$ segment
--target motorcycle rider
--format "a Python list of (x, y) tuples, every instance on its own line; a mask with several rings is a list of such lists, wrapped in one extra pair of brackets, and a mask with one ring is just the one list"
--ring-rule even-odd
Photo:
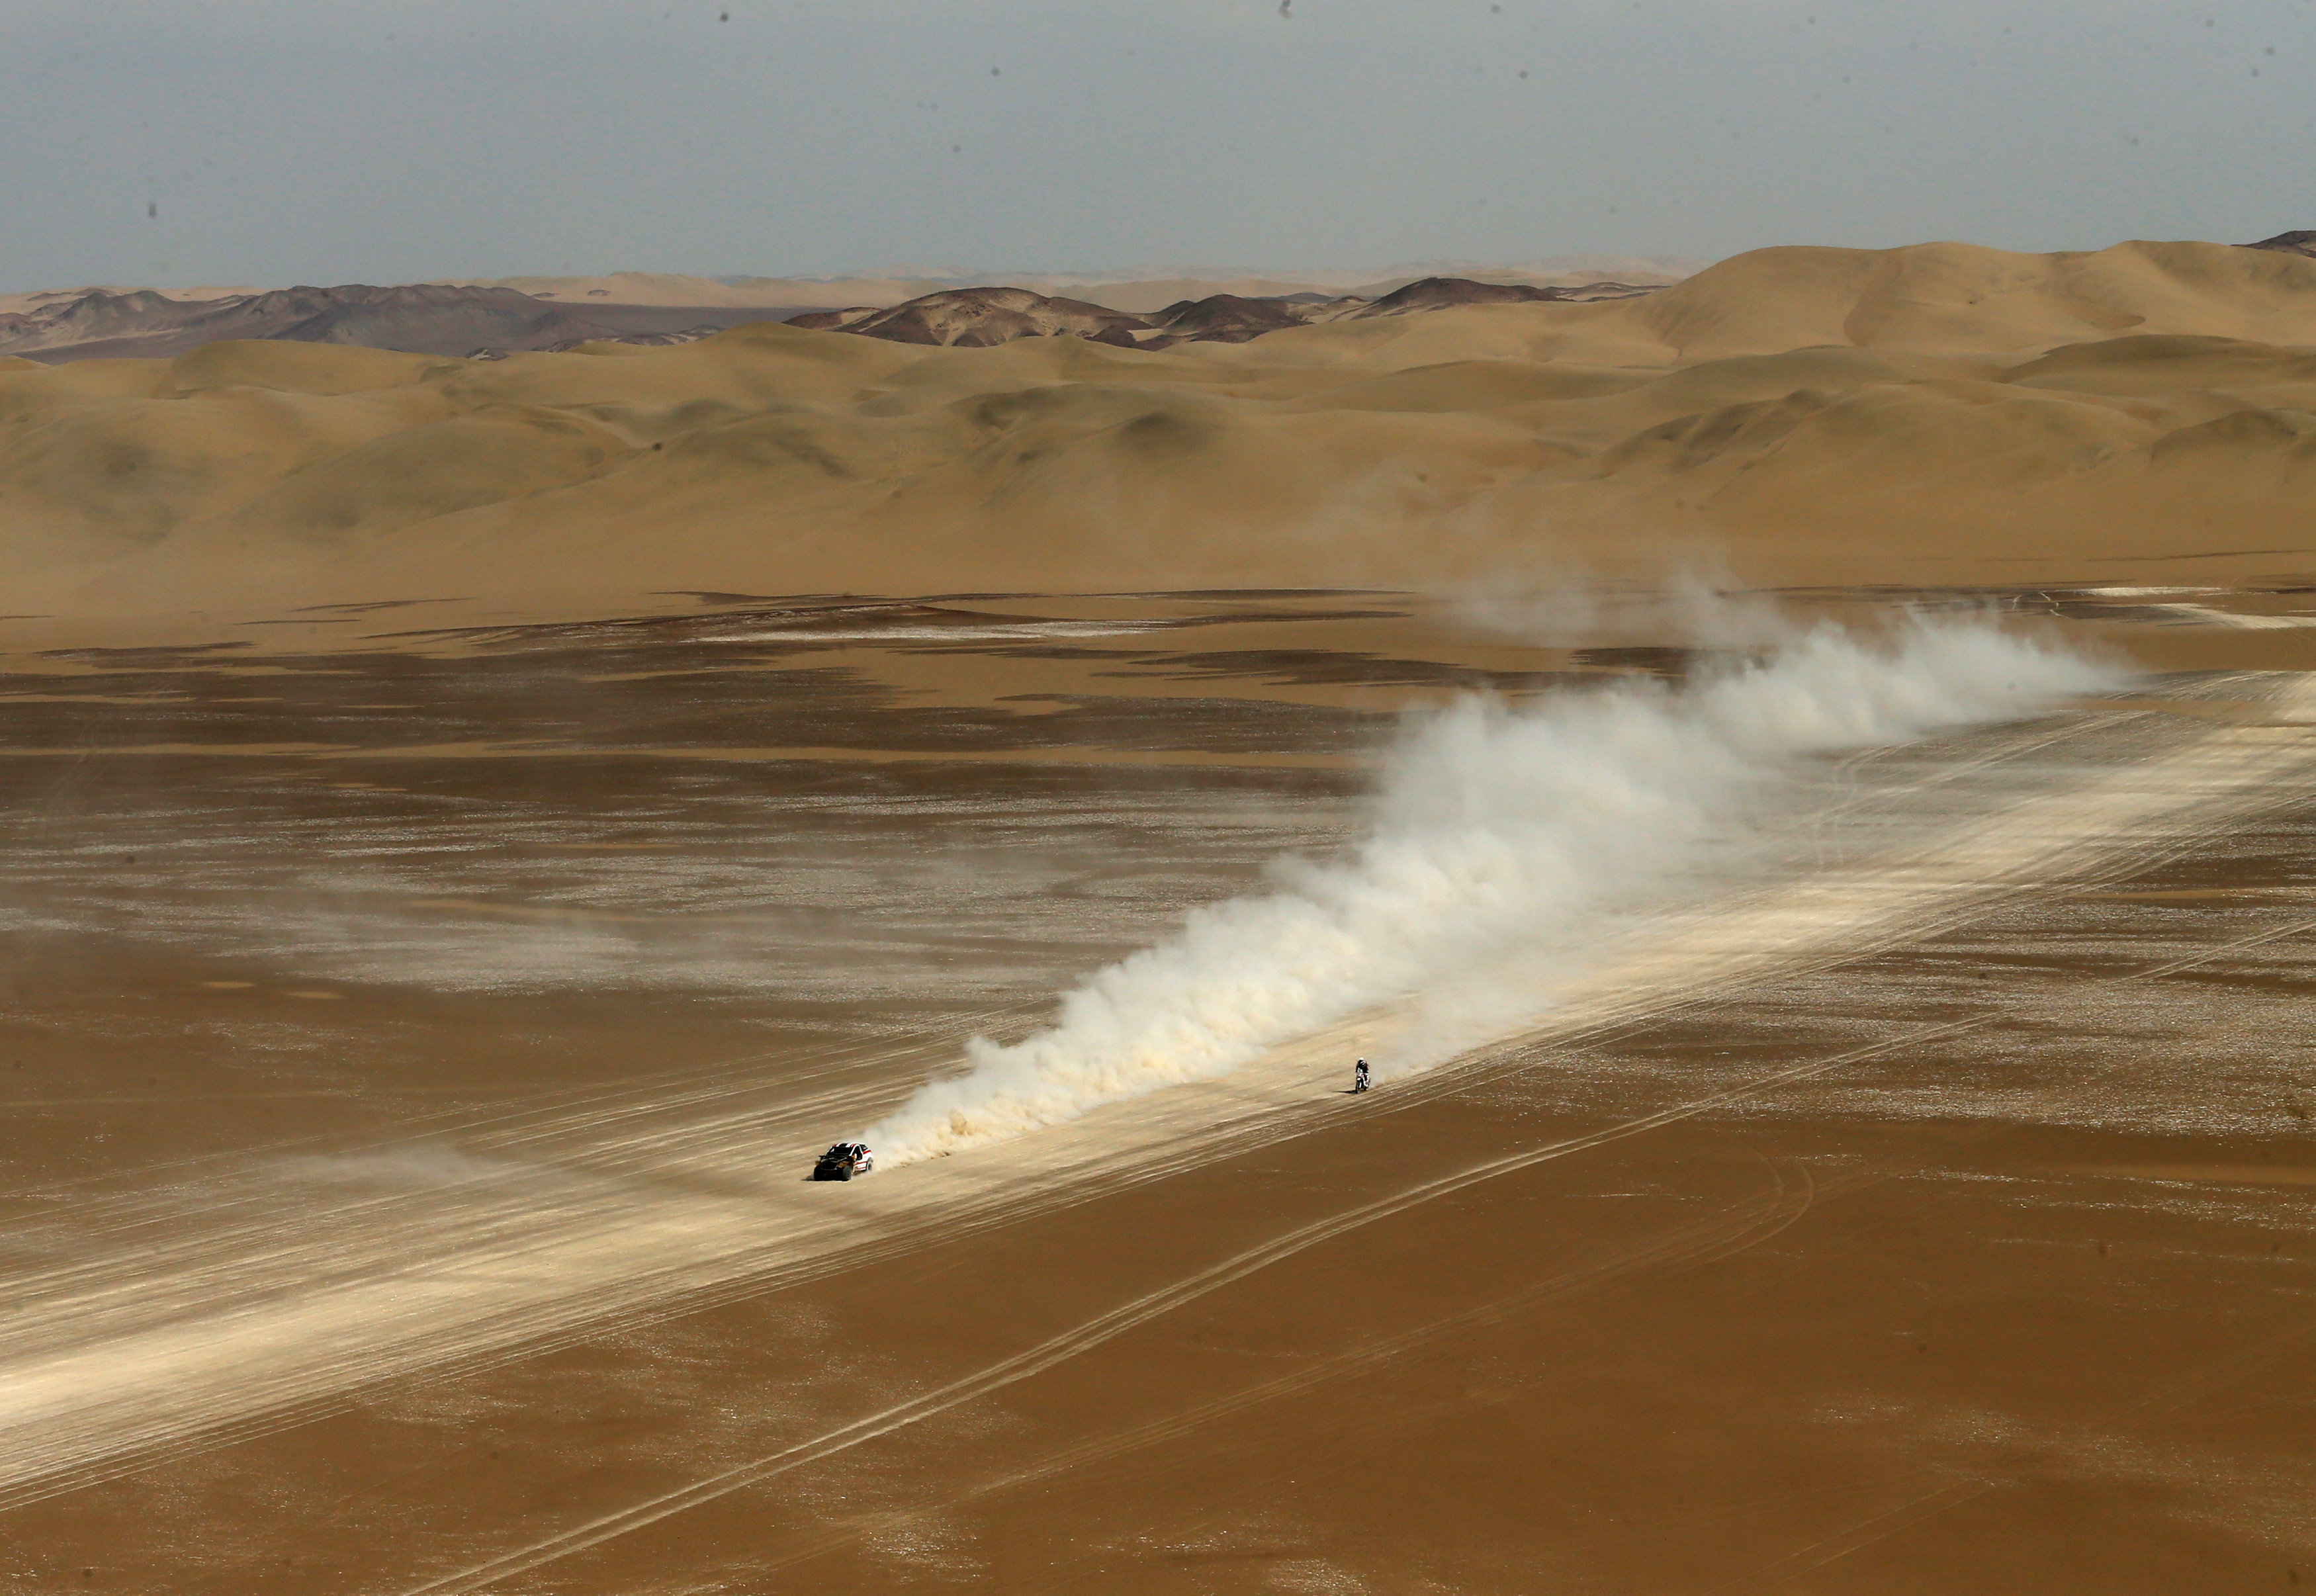
[(1367, 1092), (1370, 1084), (1370, 1071), (1368, 1064), (1363, 1057), (1356, 1061), (1352, 1091), (1354, 1094)]

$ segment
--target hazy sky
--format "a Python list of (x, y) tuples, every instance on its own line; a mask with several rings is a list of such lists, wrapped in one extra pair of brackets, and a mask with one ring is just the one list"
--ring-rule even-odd
[(1949, 237), (2019, 249), (2094, 247), (2131, 236), (2249, 239), (2316, 221), (2316, 0), (8, 0), (0, 8), (0, 130), (13, 172), (0, 242), (0, 290), (111, 282), (278, 284), (633, 269), (813, 275), (907, 265), (973, 271), (1095, 269), (1140, 263), (1361, 266), (1423, 259), (1507, 260), (1589, 251), (1715, 257), (1771, 243), (1893, 244)]

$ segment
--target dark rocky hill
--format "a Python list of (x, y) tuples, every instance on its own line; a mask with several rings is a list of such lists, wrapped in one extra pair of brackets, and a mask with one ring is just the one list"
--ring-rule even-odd
[(1068, 334), (1118, 346), (1159, 349), (1187, 342), (1243, 343), (1278, 330), (1355, 317), (1409, 315), (1460, 305), (1622, 298), (1653, 291), (1651, 288), (1610, 282), (1565, 288), (1498, 284), (1436, 276), (1413, 282), (1375, 299), (1310, 293), (1260, 298), (1223, 294), (1179, 301), (1150, 315), (1130, 315), (1073, 299), (1047, 297), (1013, 287), (943, 290), (883, 309), (866, 308), (809, 313), (790, 318), (790, 325), (914, 343), (986, 346), (1019, 338)]
[(1614, 282), (1563, 290), (1434, 276), (1372, 299), (1307, 292), (1266, 299), (1219, 293), (1141, 316), (1009, 286), (947, 290), (895, 305), (794, 315), (777, 309), (557, 303), (508, 288), (441, 285), (298, 287), (202, 300), (179, 300), (151, 290), (88, 290), (0, 316), (0, 352), (50, 362), (96, 357), (168, 358), (222, 339), (271, 339), (342, 343), (424, 354), (494, 357), (522, 352), (566, 350), (590, 341), (661, 344), (688, 342), (745, 322), (786, 319), (792, 325), (929, 346), (989, 346), (1027, 337), (1072, 335), (1121, 347), (1160, 349), (1188, 342), (1243, 343), (1275, 331), (1347, 318), (1407, 315), (1460, 305), (1615, 298), (1652, 290)]
[(1608, 281), (1569, 287), (1493, 283), (1451, 277), (1432, 277), (1415, 281), (1347, 314), (1353, 317), (1396, 316), (1465, 305), (1552, 301), (1585, 301), (1631, 297), (1655, 290), (1651, 287)]
[(120, 293), (94, 290), (0, 318), (0, 352), (49, 362), (94, 357), (167, 358), (222, 339), (272, 339), (349, 344), (419, 353), (451, 355), (565, 348), (590, 341), (684, 342), (740, 322), (779, 318), (779, 310), (731, 311), (589, 304), (583, 314), (508, 288), (424, 285), (299, 287), (204, 300), (177, 300), (146, 290)]
[(1018, 288), (996, 287), (940, 290), (886, 308), (862, 308), (810, 314), (791, 319), (791, 325), (848, 332), (895, 342), (942, 346), (989, 346), (1024, 337), (1069, 334), (1099, 342), (1131, 346), (1153, 326), (1149, 320), (1075, 299), (1046, 296)]
[(1462, 305), (1548, 301), (1578, 297), (1566, 289), (1515, 284), (1496, 284), (1459, 278), (1430, 277), (1411, 282), (1349, 314), (1358, 318), (1411, 314)]
[(1321, 306), (1333, 301), (1277, 298), (1250, 298), (1220, 293), (1202, 299), (1180, 301), (1144, 318), (1163, 334), (1167, 342), (1203, 341), (1243, 343), (1269, 331), (1311, 324)]
[(2297, 230), (2285, 232), (2244, 246), (2251, 248), (2295, 254), (2316, 258), (2316, 230)]

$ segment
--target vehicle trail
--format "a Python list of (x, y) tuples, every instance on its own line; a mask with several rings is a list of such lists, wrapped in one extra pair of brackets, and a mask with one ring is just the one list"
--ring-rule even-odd
[[(1578, 1137), (1493, 1159), (1296, 1228), (1129, 1302), (981, 1370), (815, 1436), (477, 1565), (405, 1589), (398, 1596), (473, 1591), (603, 1543), (737, 1491), (991, 1395), (1319, 1244), (1485, 1181), (1620, 1141), (1750, 1100), (1779, 1086), (1831, 1073), (1850, 1064), (2012, 1020), (2018, 1010), (2004, 1010), (1910, 1030), (1901, 1035), (1762, 1074), (1713, 1092)], [(2169, 975), (2316, 928), (2311, 917), (2089, 985), (2107, 988)]]
[[(1158, 1096), (1058, 1135), (880, 1176), (837, 1200), (764, 1169), (765, 1147), (817, 1119), (863, 1113), (905, 1092), (890, 1046), (827, 1067), (818, 1088), (734, 1113), (702, 1116), (723, 1089), (712, 1081), (664, 1095), (619, 1092), (548, 1112), (518, 1109), (451, 1139), (462, 1155), (518, 1167), (441, 1186), (314, 1204), (310, 1188), (285, 1199), (274, 1172), (249, 1172), (210, 1206), (209, 1233), (173, 1240), (160, 1229), (178, 1192), (121, 1199), (111, 1248), (10, 1280), (13, 1313), (0, 1324), (0, 1508), (198, 1449), (213, 1438), (328, 1410), (361, 1387), (477, 1368), (534, 1349), (898, 1255), (930, 1240), (1006, 1225), (1324, 1126), (1340, 1111), (1323, 1088), (1367, 1017), (1288, 1048), (1237, 1077)], [(1975, 817), (1969, 802), (1935, 818), (1964, 838), (1777, 890), (1725, 896), (1679, 921), (1641, 926), (1544, 1019), (1519, 1021), (1364, 1101), (1391, 1112), (1482, 1077), (1544, 1039), (1564, 1043), (1676, 1012), (1731, 981), (1848, 958), (1977, 913), (2062, 867), (2080, 871), (2157, 850), (2280, 796), (2275, 778), (2316, 759), (2306, 728), (2180, 727), (2177, 717), (2098, 714), (2091, 741), (2155, 737), (2119, 772)], [(2043, 748), (2059, 735), (2045, 723), (2016, 730), (2018, 748)], [(59, 1225), (40, 1233), (52, 1253), (88, 1238)], [(1999, 764), (2005, 742), (1972, 752)], [(1903, 814), (1904, 776), (1888, 797)]]
[[(564, 1152), (569, 1161), (614, 1162), (618, 1155), (714, 1133), (715, 1128), (760, 1128), (770, 1117), (807, 1118), (857, 1105), (864, 1094), (859, 1086), (796, 1096), (795, 1087), (854, 1072), (864, 1063), (878, 1067), (951, 1049), (964, 1030), (1024, 1015), (1038, 1005), (1024, 1003), (960, 1017), (948, 1031), (895, 1049), (886, 1039), (871, 1039), (822, 1049), (754, 1051), (706, 1065), (603, 1089), (539, 1094), (560, 1100), (496, 1111), (450, 1110), (405, 1122), (387, 1137), (288, 1138), (248, 1152), (211, 1155), (212, 1162), (279, 1155), (328, 1140), (333, 1155), (344, 1159), (383, 1155), (425, 1137), (463, 1137), (462, 1151), (501, 1155), (536, 1146), (574, 1143), (615, 1124), (771, 1091), (786, 1094), (775, 1106), (708, 1121), (685, 1120), (677, 1128)], [(99, 1200), (76, 1211), (71, 1238), (81, 1246), (165, 1224), (174, 1228), (283, 1200), (278, 1178), (233, 1194), (207, 1196), (171, 1188)], [(192, 1237), (180, 1235), (138, 1256), (134, 1266), (142, 1275), (156, 1259), (242, 1244), (282, 1224), (278, 1217)], [(6, 1283), (19, 1295), (120, 1267), (119, 1259), (98, 1256), (52, 1270), (10, 1276)], [(300, 1205), (293, 1223), (303, 1228), (422, 1199), (405, 1193), (320, 1206)], [(20, 1225), (0, 1237), (28, 1245), (40, 1229)], [(85, 1177), (22, 1190), (51, 1193), (103, 1177)], [(665, 1083), (703, 1083), (673, 1096), (659, 1091)], [(534, 1171), (511, 1165), (495, 1174), (502, 1181)], [(766, 1078), (756, 1067), (776, 1061), (783, 1066), (778, 1077)], [(820, 1067), (798, 1069), (794, 1065), (818, 1059)]]
[[(1680, 1227), (1612, 1259), (1563, 1271), (1466, 1310), (1314, 1360), (1302, 1369), (1123, 1431), (1078, 1444), (944, 1498), (938, 1511), (1083, 1468), (1191, 1433), (1205, 1425), (1380, 1366), (1432, 1340), (1654, 1270), (1679, 1270), (1730, 1257), (1768, 1241), (1798, 1223), (1814, 1202), (1819, 1190), (1804, 1165), (1772, 1166), (1773, 1184), (1768, 1193)], [(751, 1560), (747, 1572), (756, 1575), (781, 1572), (861, 1543), (866, 1533), (855, 1531), (815, 1543), (772, 1560)]]

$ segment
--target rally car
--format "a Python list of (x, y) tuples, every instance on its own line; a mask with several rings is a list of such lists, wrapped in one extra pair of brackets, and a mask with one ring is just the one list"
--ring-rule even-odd
[(848, 1181), (858, 1175), (869, 1172), (874, 1168), (873, 1155), (866, 1144), (840, 1142), (823, 1154), (815, 1164), (811, 1178), (815, 1181)]

